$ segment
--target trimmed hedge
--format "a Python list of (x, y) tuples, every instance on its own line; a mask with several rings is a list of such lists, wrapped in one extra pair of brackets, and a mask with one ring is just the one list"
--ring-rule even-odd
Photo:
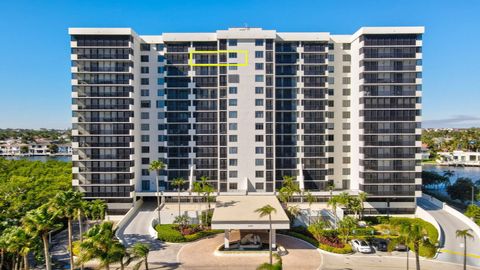
[(326, 251), (339, 254), (348, 254), (353, 252), (352, 248), (350, 244), (344, 244), (344, 247), (342, 248), (338, 248), (323, 244), (320, 244), (319, 248)]
[(175, 243), (188, 242), (194, 241), (199, 239), (205, 237), (223, 232), (223, 230), (213, 230), (199, 231), (195, 233), (188, 235), (183, 235), (176, 229), (176, 225), (172, 224), (160, 224), (155, 227), (157, 234), (157, 238), (162, 241)]

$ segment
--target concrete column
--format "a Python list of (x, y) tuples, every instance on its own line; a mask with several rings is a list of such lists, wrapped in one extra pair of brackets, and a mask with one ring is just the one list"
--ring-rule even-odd
[(276, 249), (276, 230), (274, 229), (272, 229), (272, 249)]
[(229, 230), (225, 230), (224, 233), (224, 247), (225, 249), (229, 249)]

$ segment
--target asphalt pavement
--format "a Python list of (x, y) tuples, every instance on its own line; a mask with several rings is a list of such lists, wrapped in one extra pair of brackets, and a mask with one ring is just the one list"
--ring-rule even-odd
[[(456, 237), (456, 230), (468, 229), (469, 226), (446, 211), (435, 205), (427, 200), (422, 198), (418, 198), (418, 206), (424, 209), (432, 215), (438, 222), (444, 234), (444, 242), (441, 246), (440, 253), (436, 259), (441, 261), (462, 264), (464, 259), (463, 254), (464, 250), (463, 245), (463, 239)], [(474, 239), (467, 239), (467, 263), (468, 265), (480, 267), (480, 236), (474, 234)]]

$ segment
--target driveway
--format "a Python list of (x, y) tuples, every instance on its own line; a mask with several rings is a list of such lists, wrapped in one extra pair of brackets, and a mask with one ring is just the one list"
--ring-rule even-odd
[(155, 215), (156, 203), (152, 202), (144, 202), (142, 206), (138, 210), (135, 215), (133, 215), (125, 227), (117, 233), (119, 238), (128, 248), (137, 242), (147, 243), (152, 247), (148, 257), (149, 265), (152, 269), (176, 269), (180, 266), (177, 262), (177, 253), (184, 244), (178, 243), (165, 243), (151, 237), (148, 230), (152, 220)]
[[(214, 255), (214, 251), (223, 243), (223, 234), (219, 234), (214, 236), (191, 243), (183, 247), (178, 254), (178, 258), (181, 265), (181, 269), (193, 269), (210, 270), (225, 269), (232, 270), (255, 269), (261, 264), (268, 261), (268, 252), (264, 255), (247, 255), (243, 254), (218, 256)], [(312, 270), (319, 269), (321, 262), (321, 254), (312, 246), (298, 239), (283, 235), (277, 234), (277, 243), (287, 248), (288, 254), (282, 257), (283, 267), (284, 270)], [(230, 240), (234, 241), (239, 239), (238, 231), (230, 234)]]
[[(438, 222), (444, 234), (444, 243), (438, 256), (437, 260), (454, 263), (463, 264), (463, 249), (460, 245), (464, 240), (456, 237), (456, 229), (467, 229), (469, 226), (444, 210), (425, 199), (421, 198), (418, 198), (418, 206), (424, 209), (432, 215)], [(468, 265), (480, 267), (480, 236), (474, 235), (475, 239), (467, 239), (467, 263)]]

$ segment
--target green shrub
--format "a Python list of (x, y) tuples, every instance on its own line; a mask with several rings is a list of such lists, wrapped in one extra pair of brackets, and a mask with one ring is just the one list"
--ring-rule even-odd
[(188, 235), (182, 235), (178, 229), (176, 225), (170, 224), (162, 224), (155, 227), (157, 233), (158, 239), (162, 241), (176, 243), (185, 242), (189, 242), (194, 241), (201, 238), (216, 234), (223, 232), (222, 230), (215, 230), (199, 231), (195, 233)]
[(480, 206), (474, 205), (469, 205), (466, 210), (465, 215), (468, 217), (473, 218), (473, 219), (480, 227)]
[(264, 263), (257, 267), (256, 269), (259, 270), (282, 270), (282, 260), (281, 256), (275, 253), (273, 255), (274, 260), (275, 258), (275, 263), (272, 264), (272, 265), (269, 263)]
[(334, 247), (324, 244), (320, 244), (319, 248), (326, 251), (339, 254), (348, 254), (353, 252), (352, 248), (350, 244), (345, 244), (343, 248), (338, 248)]

